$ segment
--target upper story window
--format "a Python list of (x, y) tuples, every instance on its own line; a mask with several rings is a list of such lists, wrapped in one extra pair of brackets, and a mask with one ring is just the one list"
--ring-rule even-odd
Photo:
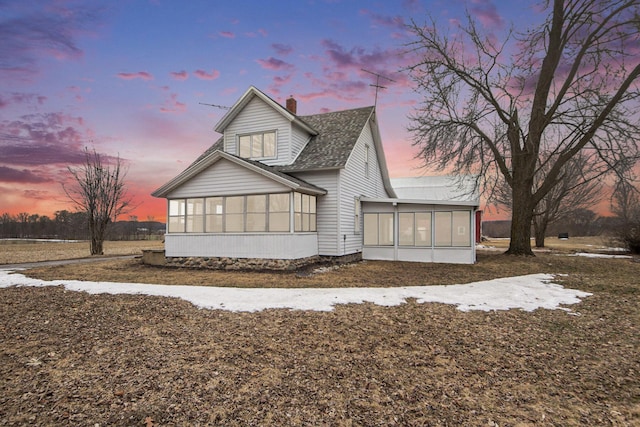
[(247, 158), (272, 158), (276, 156), (276, 131), (270, 131), (268, 132), (256, 133), (245, 135), (240, 135), (238, 143), (239, 144), (239, 148), (238, 152), (240, 157)]

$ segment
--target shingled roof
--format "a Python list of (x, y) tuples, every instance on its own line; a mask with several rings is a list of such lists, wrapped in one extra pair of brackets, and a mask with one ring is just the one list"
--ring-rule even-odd
[(278, 167), (281, 171), (286, 172), (340, 168), (345, 166), (357, 140), (374, 110), (373, 106), (306, 116), (299, 116), (302, 120), (318, 131), (318, 135), (314, 136), (292, 164)]

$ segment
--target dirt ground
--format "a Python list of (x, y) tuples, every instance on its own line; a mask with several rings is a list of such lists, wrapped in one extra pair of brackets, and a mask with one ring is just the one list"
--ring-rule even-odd
[[(114, 261), (92, 264), (93, 274), (106, 280), (137, 279), (128, 281), (214, 285), (327, 286), (388, 286), (454, 283), (535, 272), (568, 274), (558, 278), (564, 286), (594, 293), (573, 307), (573, 315), (561, 310), (462, 312), (444, 304), (419, 304), (414, 301), (391, 309), (370, 304), (337, 306), (333, 312), (274, 310), (250, 313), (203, 310), (176, 299), (136, 295), (91, 295), (52, 287), (0, 289), (0, 425), (163, 426), (172, 425), (275, 426), (312, 425), (343, 426), (432, 425), (517, 426), (640, 425), (640, 263), (627, 259), (598, 259), (542, 254), (532, 259), (508, 257), (489, 251), (473, 266), (369, 262), (315, 274), (199, 272), (141, 266), (137, 261)], [(71, 265), (27, 272), (34, 276), (70, 278), (79, 273)]]

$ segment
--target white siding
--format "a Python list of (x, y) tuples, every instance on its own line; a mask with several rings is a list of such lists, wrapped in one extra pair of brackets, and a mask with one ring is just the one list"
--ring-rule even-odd
[(222, 159), (217, 162), (176, 189), (166, 196), (167, 198), (194, 197), (198, 197), (222, 195), (250, 194), (289, 191), (289, 188), (255, 172), (249, 170), (225, 159)]
[[(304, 130), (294, 126), (292, 133), (291, 146), (289, 151), (290, 157), (286, 163), (291, 164), (297, 157), (302, 150), (310, 140), (310, 135)], [(279, 160), (285, 160), (282, 156)]]
[(224, 130), (224, 151), (237, 155), (237, 135), (259, 132), (276, 130), (277, 136), (277, 146), (276, 151), (277, 159), (267, 160), (260, 160), (267, 165), (287, 164), (290, 163), (291, 139), (291, 123), (286, 118), (264, 102), (259, 97), (254, 97)]
[[(341, 254), (351, 254), (362, 250), (362, 231), (357, 235), (354, 231), (354, 222), (355, 208), (354, 199), (361, 196), (386, 198), (388, 196), (384, 188), (382, 176), (377, 158), (376, 148), (370, 126), (367, 124), (359, 138), (344, 169), (340, 171), (339, 183), (340, 203), (340, 236), (346, 236), (346, 240), (343, 245)], [(365, 160), (366, 146), (369, 146), (369, 176), (365, 178)], [(360, 229), (362, 230), (362, 222)]]
[(165, 234), (165, 254), (169, 257), (221, 257), (244, 258), (287, 259), (298, 259), (318, 255), (318, 245), (316, 233), (262, 233), (252, 234), (248, 233), (236, 234)]
[(327, 194), (322, 196), (317, 196), (317, 224), (318, 246), (319, 254), (329, 256), (337, 256), (341, 254), (342, 247), (338, 237), (338, 194), (337, 181), (339, 172), (336, 170), (327, 171), (296, 173), (295, 176), (317, 186), (327, 190)]

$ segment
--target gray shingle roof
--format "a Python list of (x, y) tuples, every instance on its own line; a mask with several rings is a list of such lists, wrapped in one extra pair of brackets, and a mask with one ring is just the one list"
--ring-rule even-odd
[(338, 168), (344, 167), (351, 153), (356, 142), (373, 111), (374, 106), (348, 110), (298, 117), (318, 131), (318, 135), (313, 137), (297, 158), (292, 165), (278, 166), (280, 170), (286, 172)]

